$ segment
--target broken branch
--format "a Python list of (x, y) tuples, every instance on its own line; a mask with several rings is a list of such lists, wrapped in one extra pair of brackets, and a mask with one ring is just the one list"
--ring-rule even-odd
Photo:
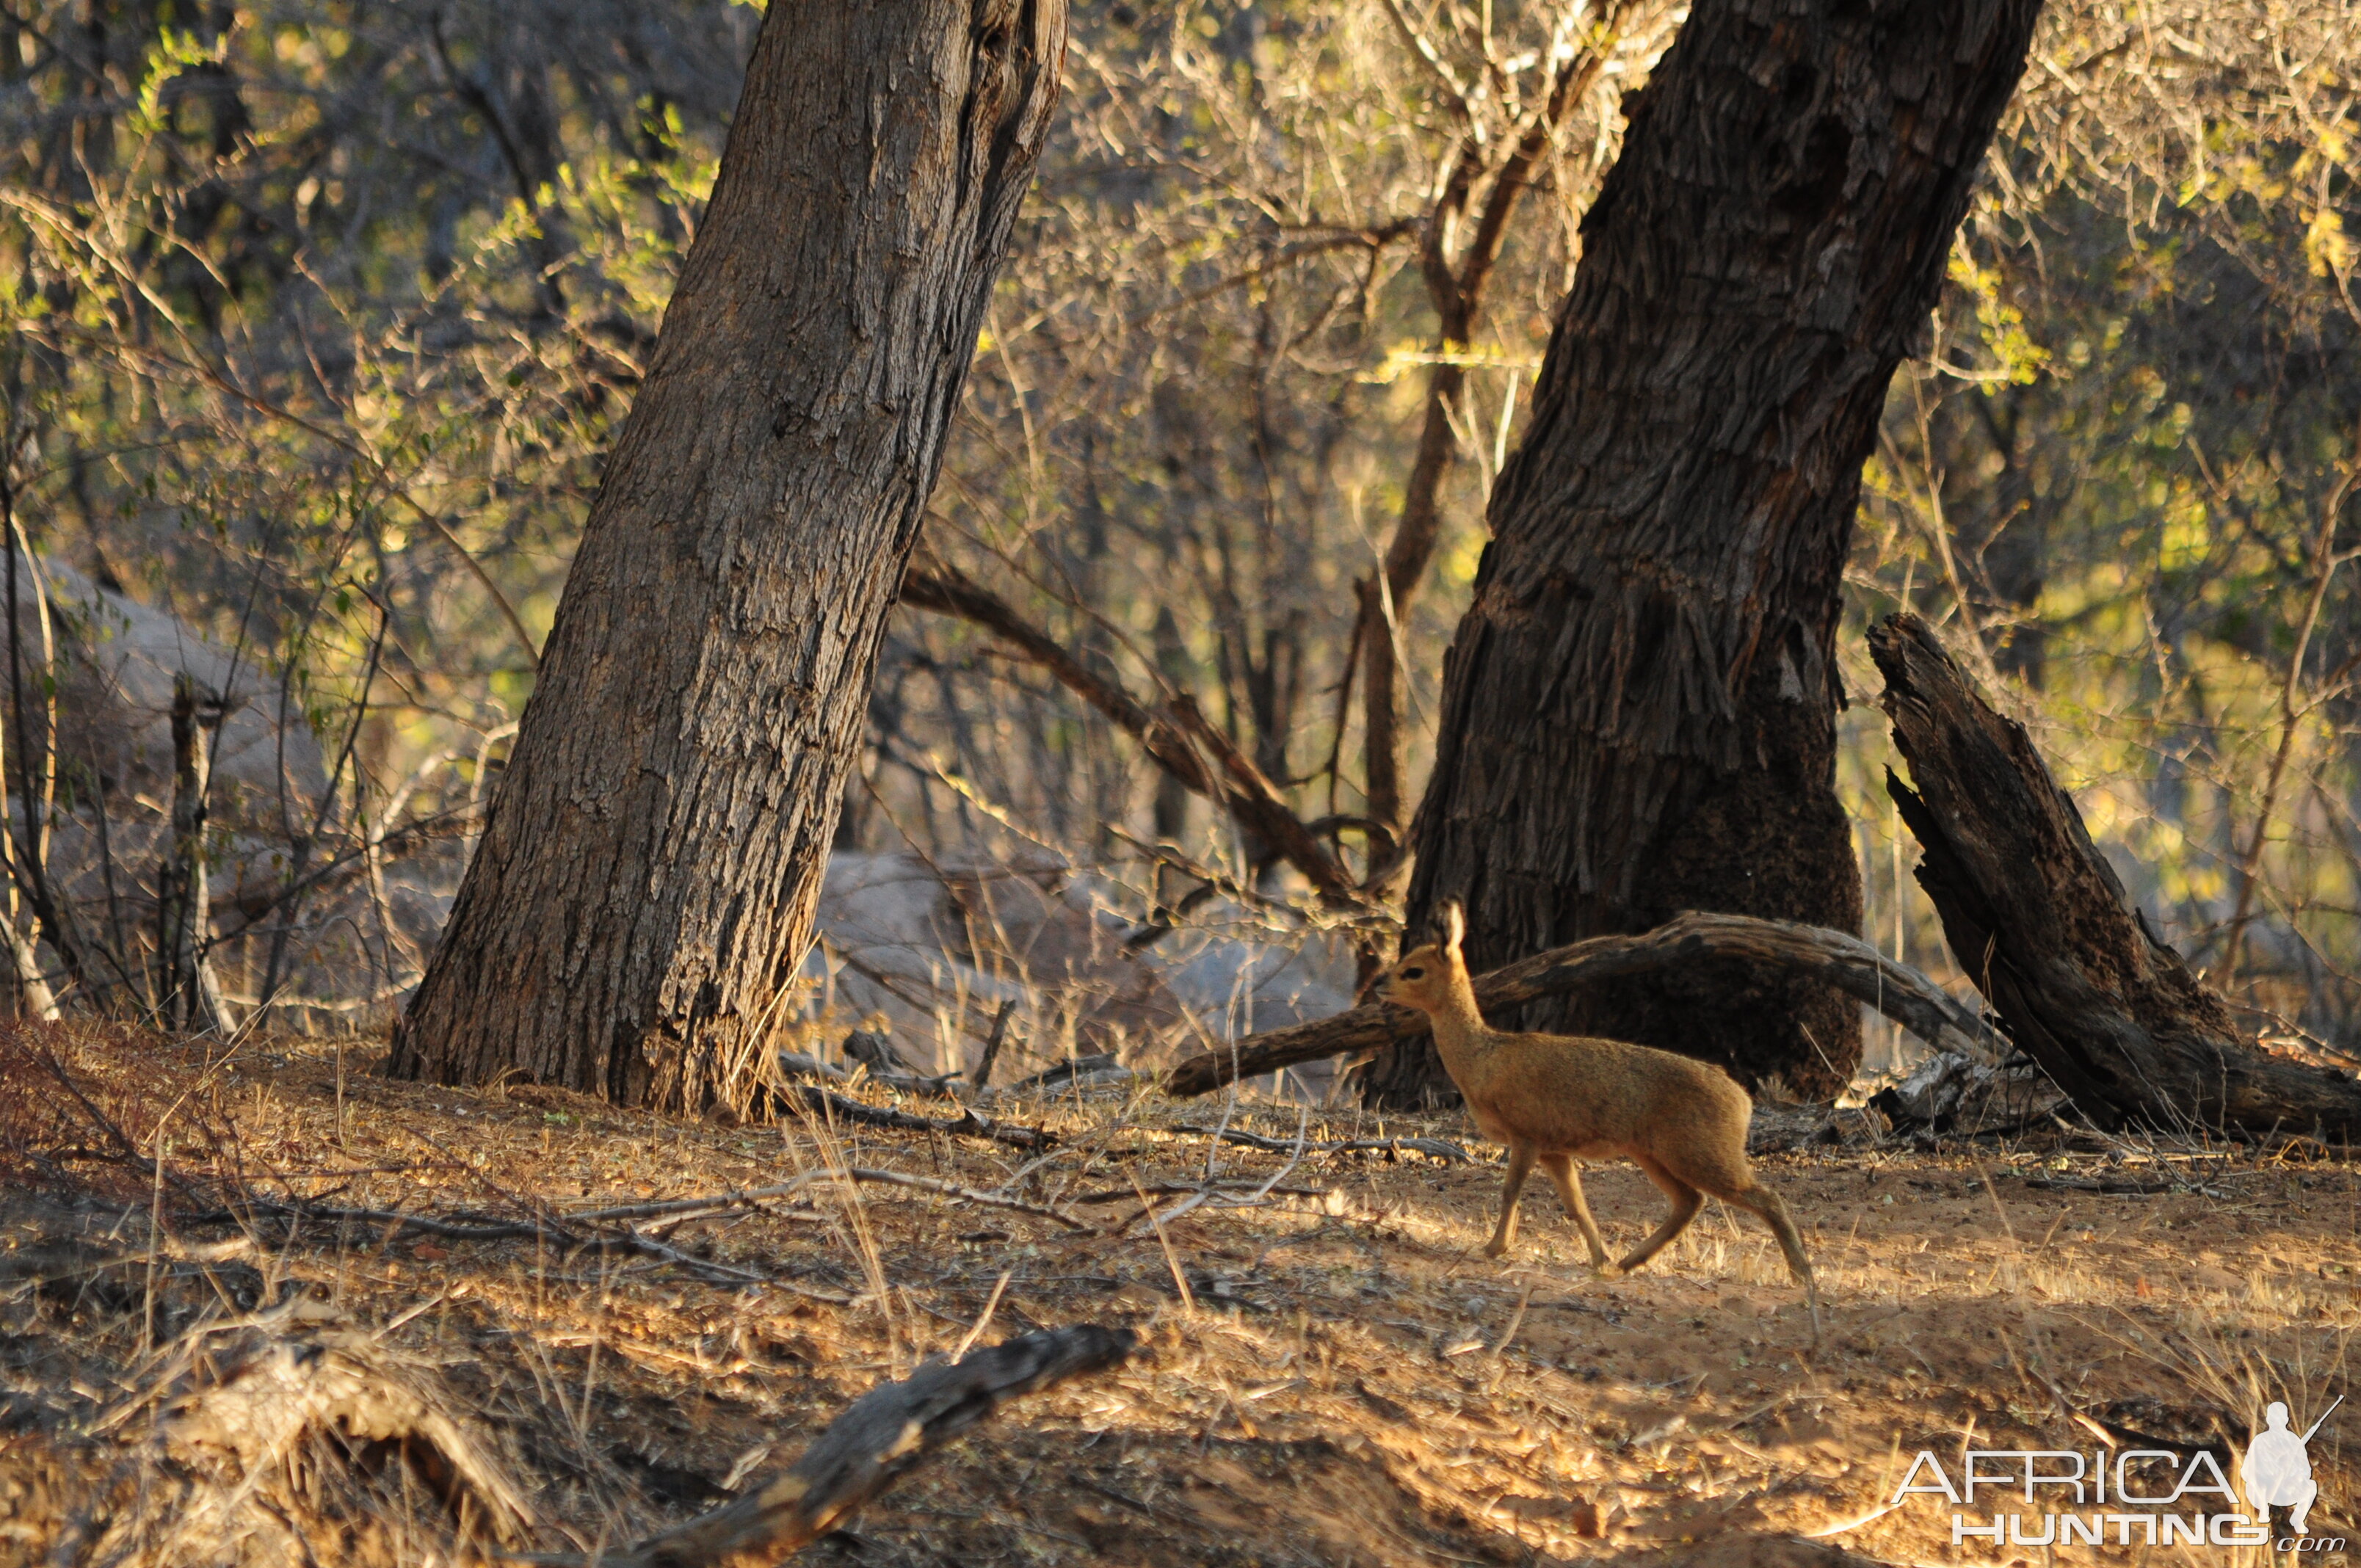
[(958, 1118), (929, 1118), (889, 1108), (874, 1107), (810, 1084), (799, 1088), (805, 1102), (812, 1110), (860, 1124), (899, 1130), (986, 1139), (1033, 1152), (1054, 1145), (1056, 1135), (1041, 1129), (997, 1121), (968, 1106)]
[[(1454, 1163), (1467, 1163), (1470, 1157), (1462, 1146), (1447, 1140), (1421, 1137), (1334, 1140), (1309, 1144), (1310, 1152), (1325, 1154), (1356, 1152), (1382, 1152), (1398, 1157), (1401, 1152), (1412, 1152)], [(1295, 1146), (1290, 1140), (1276, 1139), (1233, 1128), (1212, 1128), (1183, 1124), (1173, 1129), (1177, 1132), (1213, 1136), (1228, 1143), (1267, 1151), (1284, 1152)]]
[(446, 1219), (399, 1211), (339, 1208), (301, 1203), (257, 1202), (193, 1217), (190, 1223), (247, 1223), (258, 1218), (380, 1227), (386, 1236), (421, 1234), (448, 1240), (485, 1242), (533, 1238), (557, 1248), (621, 1251), (672, 1265), (709, 1282), (736, 1286), (763, 1285), (837, 1305), (851, 1305), (854, 1297), (772, 1275), (701, 1258), (627, 1228), (578, 1230), (558, 1223), (530, 1220)]
[(1083, 1232), (1092, 1228), (1085, 1223), (1057, 1209), (930, 1178), (866, 1168), (851, 1168), (843, 1173), (852, 1180), (898, 1186), (933, 1192), (984, 1205), (1046, 1217), (1071, 1229)]
[[(923, 1365), (907, 1380), (881, 1386), (860, 1398), (824, 1431), (795, 1465), (719, 1509), (599, 1560), (608, 1568), (708, 1568), (773, 1563), (836, 1529), (901, 1475), (1016, 1398), (1119, 1365), (1134, 1352), (1136, 1338), (1128, 1330), (1080, 1325), (1027, 1334), (958, 1361), (935, 1360)], [(534, 1556), (519, 1561), (574, 1565), (589, 1560), (569, 1554)]]

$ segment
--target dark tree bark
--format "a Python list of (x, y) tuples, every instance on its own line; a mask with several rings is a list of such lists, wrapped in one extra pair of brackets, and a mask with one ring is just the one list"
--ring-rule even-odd
[[(1700, 0), (1630, 115), (1627, 146), (1584, 223), (1584, 255), (1541, 373), (1531, 425), (1489, 505), (1493, 539), (1446, 664), (1438, 754), (1415, 830), (1412, 928), (1452, 896), (1467, 904), (1470, 960), (1480, 968), (1593, 935), (1645, 930), (1690, 907), (1858, 928), (1861, 894), (1847, 823), (1833, 792), (1834, 717), (1841, 699), (1832, 647), (1859, 482), (1892, 373), (1923, 329), (1985, 147), (2022, 69), (2039, 0)], [(1775, 1070), (1806, 1093), (1832, 1094), (1858, 1062), (1858, 1009), (1828, 987), (1753, 965), (1708, 965), (1597, 988), (1523, 1007), (1510, 1025), (1604, 1034), (1701, 1055), (1751, 1084)], [(1368, 1088), (1379, 1102), (1402, 1103), (1447, 1087), (1428, 1048), (1381, 1057)]]
[(2322, 1135), (2349, 1144), (2361, 1133), (2361, 1086), (2348, 1073), (2268, 1056), (2241, 1038), (2226, 1004), (2149, 926), (2090, 838), (2073, 800), (2056, 785), (2024, 728), (1993, 711), (1916, 617), (1897, 616), (1872, 630), (1871, 649), (1887, 685), (1882, 702), (1917, 788), (1888, 776), (1888, 789), (1925, 853), (1916, 877), (1937, 907), (1953, 954), (1995, 1008), (2015, 1039), (2085, 1113), (2103, 1123), (2131, 1121), (2170, 1129)]
[(666, 313), (654, 359), (594, 504), (500, 793), (435, 958), (395, 1036), (394, 1070), (452, 1083), (511, 1071), (621, 1100), (697, 1107), (752, 1066), (807, 946), (830, 834), (859, 740), (882, 627), (916, 536), (1001, 255), (1050, 120), (1065, 42), (1064, 0), (774, 0), (755, 48), (707, 217)]

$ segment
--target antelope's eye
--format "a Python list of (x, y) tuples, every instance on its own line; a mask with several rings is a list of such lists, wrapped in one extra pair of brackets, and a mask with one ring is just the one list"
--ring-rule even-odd
[(1400, 971), (1402, 979), (1409, 980), (1416, 980), (1422, 977), (1424, 970), (1420, 967), (1411, 967)]

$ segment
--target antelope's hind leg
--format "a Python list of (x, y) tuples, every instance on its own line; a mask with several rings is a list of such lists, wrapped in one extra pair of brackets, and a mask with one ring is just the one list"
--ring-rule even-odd
[(1534, 1150), (1530, 1144), (1511, 1144), (1499, 1221), (1496, 1232), (1484, 1250), (1488, 1257), (1498, 1258), (1506, 1252), (1514, 1240), (1520, 1193), (1534, 1161)]
[(1702, 1207), (1702, 1193), (1652, 1159), (1634, 1155), (1635, 1162), (1671, 1201), (1671, 1211), (1654, 1234), (1621, 1260), (1620, 1266), (1626, 1274), (1641, 1267), (1687, 1227)]
[(1759, 1186), (1726, 1197), (1725, 1201), (1744, 1208), (1761, 1217), (1778, 1241), (1792, 1275), (1805, 1285), (1816, 1346), (1822, 1332), (1816, 1277), (1784, 1201), (1772, 1190)]
[(1610, 1259), (1604, 1239), (1590, 1211), (1579, 1175), (1570, 1156), (1563, 1153), (1538, 1156), (1538, 1162), (1554, 1185), (1563, 1203), (1583, 1236), (1594, 1271), (1610, 1278), (1622, 1272)]

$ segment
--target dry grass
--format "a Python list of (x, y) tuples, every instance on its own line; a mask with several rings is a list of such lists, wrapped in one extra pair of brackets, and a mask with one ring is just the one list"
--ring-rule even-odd
[[(1639, 1277), (1597, 1280), (1549, 1194), (1531, 1194), (1516, 1255), (1484, 1261), (1498, 1168), (1373, 1154), (1249, 1150), (1179, 1129), (1220, 1119), (1220, 1103), (1075, 1096), (997, 1108), (1060, 1136), (1051, 1153), (810, 1121), (733, 1126), (656, 1118), (529, 1086), (473, 1092), (386, 1081), (307, 1041), (249, 1044), (227, 1060), (151, 1036), (28, 1029), (0, 1053), (0, 1171), (13, 1185), (0, 1280), (0, 1562), (43, 1560), (73, 1509), (73, 1477), (127, 1475), (136, 1405), (192, 1341), (279, 1300), (407, 1368), (425, 1368), (527, 1498), (526, 1540), (562, 1550), (638, 1537), (783, 1463), (856, 1394), (968, 1339), (998, 1290), (985, 1336), (1084, 1321), (1128, 1322), (1153, 1348), (1124, 1373), (1043, 1398), (907, 1481), (812, 1558), (880, 1563), (1516, 1563), (1652, 1555), (1687, 1542), (1712, 1562), (1806, 1561), (1770, 1541), (1875, 1514), (1917, 1449), (2092, 1447), (2059, 1406), (2152, 1432), (2286, 1397), (2305, 1422), (2344, 1387), (2361, 1273), (2353, 1169), (2216, 1151), (2108, 1149), (2089, 1139), (1912, 1150), (1847, 1146), (1763, 1159), (1817, 1255), (1828, 1332), (1814, 1354), (1800, 1298), (1762, 1228), (1716, 1207)], [(932, 1190), (815, 1179), (783, 1199), (636, 1227), (673, 1256), (566, 1245), (543, 1234), (487, 1242), (412, 1234), (393, 1223), (292, 1221), (261, 1204), (518, 1219), (767, 1186), (854, 1167), (903, 1172), (1060, 1211), (1087, 1228)], [(1946, 1563), (1993, 1560), (1990, 1547), (1949, 1543), (1949, 1509), (1923, 1499), (1832, 1538), (1877, 1559)], [(310, 1543), (319, 1562), (435, 1562), (463, 1528), (346, 1529)], [(1635, 1170), (1606, 1167), (1587, 1179), (1595, 1211), (1620, 1245), (1653, 1225), (1659, 1201)], [(2314, 1525), (2356, 1533), (2343, 1411), (2312, 1445), (2324, 1482)], [(1306, 1136), (1469, 1135), (1457, 1120), (1378, 1122), (1313, 1114)], [(1239, 1105), (1232, 1124), (1289, 1145), (1300, 1125), (1292, 1107)], [(466, 1508), (385, 1480), (353, 1508)], [(2176, 1186), (2152, 1194), (2085, 1190), (2091, 1179)], [(1223, 1197), (1177, 1212), (1211, 1172)], [(1175, 1213), (1146, 1222), (1135, 1183)], [(1256, 1207), (1220, 1207), (1283, 1175)], [(52, 1049), (86, 1107), (38, 1058)]]

